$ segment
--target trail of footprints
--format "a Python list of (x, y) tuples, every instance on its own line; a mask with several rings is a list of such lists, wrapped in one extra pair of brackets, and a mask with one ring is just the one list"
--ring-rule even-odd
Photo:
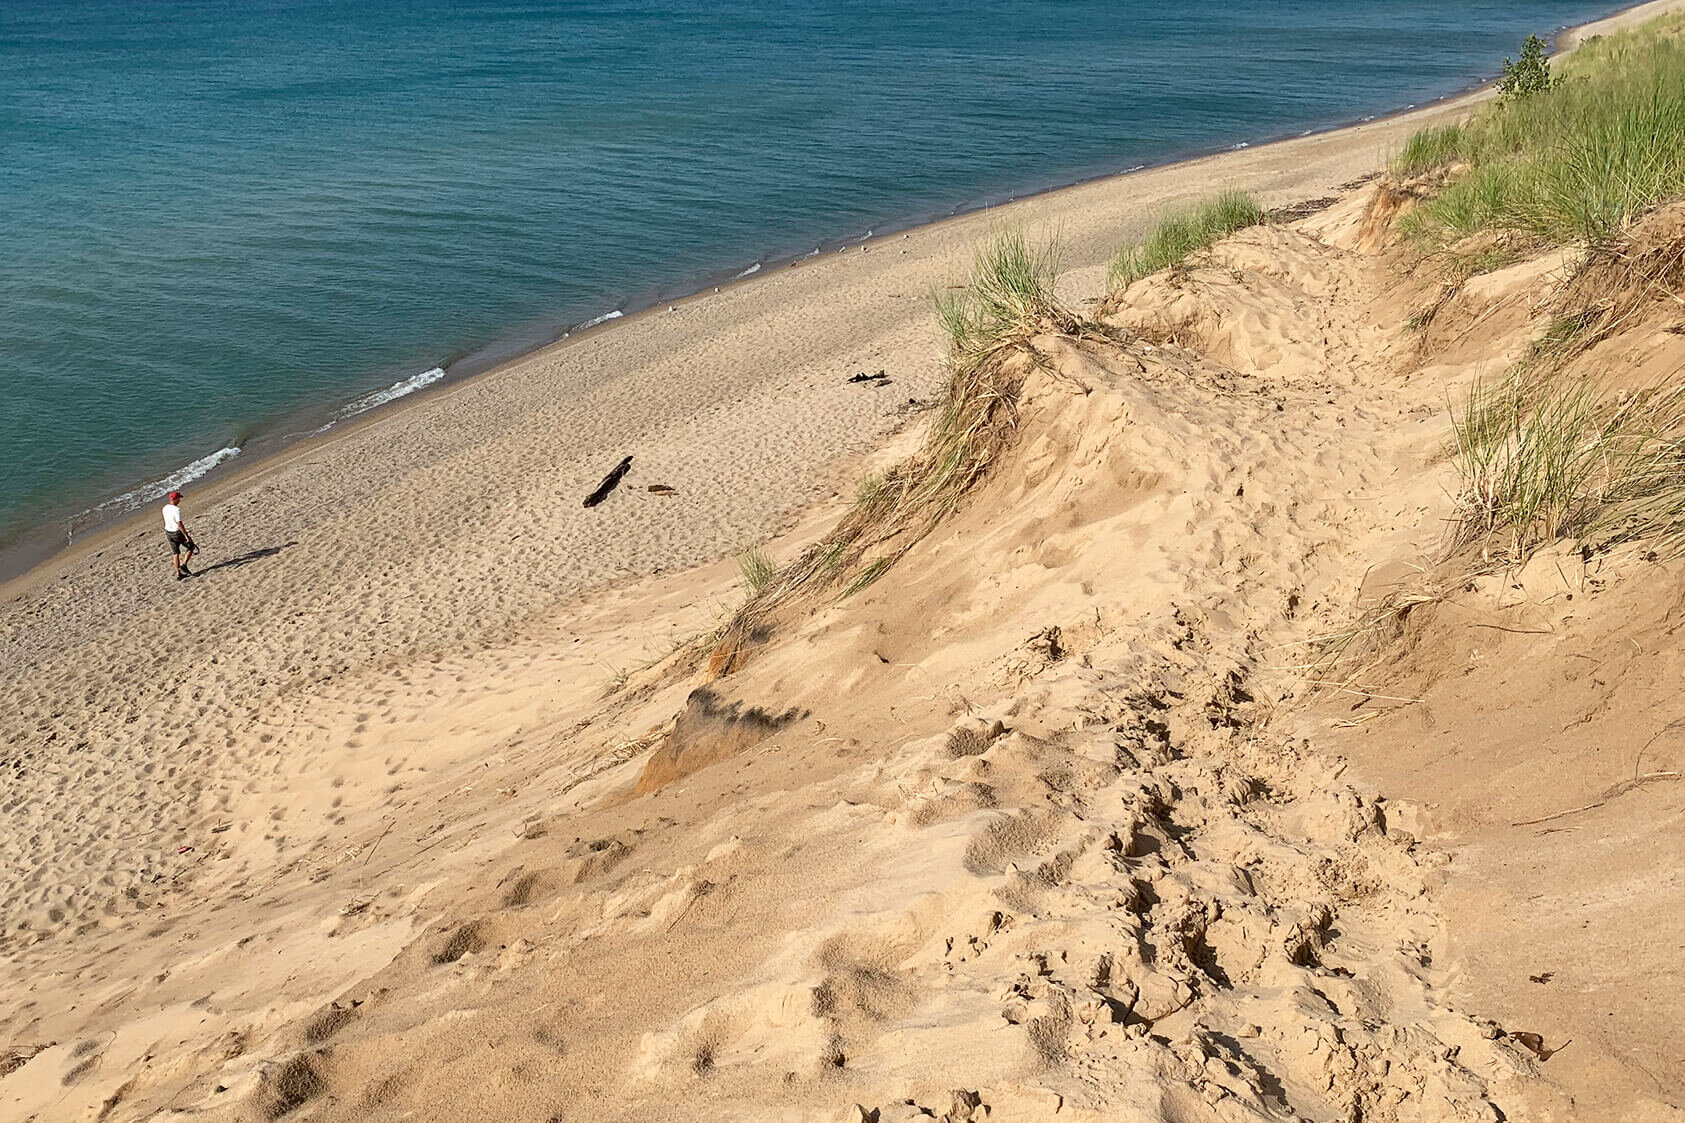
[[(604, 1078), (648, 1089), (651, 1102), (687, 1106), (692, 1118), (777, 1114), (773, 1104), (802, 1105), (791, 1117), (877, 1123), (912, 1121), (1137, 1119), (1497, 1123), (1508, 1083), (1534, 1073), (1532, 1058), (1440, 998), (1442, 934), (1425, 896), (1436, 860), (1399, 827), (1408, 814), (1355, 792), (1305, 744), (1273, 731), (1252, 693), (1249, 661), (1225, 653), (1198, 613), (1179, 611), (1096, 670), (1072, 660), (1043, 667), (1016, 696), (886, 759), (870, 759), (840, 787), (847, 815), (871, 817), (881, 848), (857, 861), (883, 866), (861, 909), (842, 909), (790, 934), (779, 954), (641, 1037), (629, 1066)], [(625, 861), (640, 843), (630, 837), (581, 842), (563, 867), (509, 870), (489, 911), (445, 922), (411, 951), (440, 973), (506, 970), (547, 940), (552, 956), (590, 940), (658, 942), (678, 922), (734, 906), (734, 895), (780, 860), (769, 846), (718, 847), (697, 864), (666, 874)], [(299, 1026), (294, 1055), (277, 1057), (252, 1095), (260, 1115), (330, 1100), (373, 1113), (398, 1087), (335, 1087), (331, 1051), (358, 1016), (334, 1005)], [(542, 1023), (512, 1052), (540, 1056), (573, 1027)], [(594, 1106), (586, 1090), (570, 1090), (581, 1113)], [(1289, 505), (1293, 537), (1306, 537)]]
[[(1472, 1024), (1431, 1008), (1422, 973), (1432, 920), (1411, 910), (1424, 882), (1407, 837), (1386, 834), (1381, 809), (1336, 784), (1311, 786), (1295, 747), (1242, 736), (1254, 723), (1232, 710), (1237, 675), (1224, 678), (1203, 705), (1175, 704), (1164, 694), (1134, 702), (1120, 722), (1045, 739), (967, 724), (955, 730), (924, 767), (937, 789), (916, 807), (914, 821), (968, 814), (982, 821), (963, 852), (965, 867), (990, 887), (972, 921), (899, 965), (909, 987), (985, 993), (1075, 1102), (1113, 1100), (1134, 1081), (1167, 1078), (1237, 1118), (1497, 1120), (1485, 1083), (1427, 1024), (1444, 1021), (1487, 1071), (1525, 1068), (1525, 1059), (1494, 1044)], [(1422, 942), (1377, 947), (1362, 936), (1380, 914), (1412, 920)], [(950, 1103), (879, 1104), (876, 1119), (953, 1116)], [(966, 810), (1009, 802), (1018, 810), (988, 814)], [(1420, 1007), (1422, 1022), (1397, 1015)]]
[[(1014, 727), (1014, 716), (961, 722), (946, 735), (915, 746), (883, 786), (885, 816), (908, 836), (952, 838), (951, 859), (966, 871), (939, 906), (905, 899), (869, 924), (798, 932), (793, 970), (726, 994), (645, 1039), (638, 1062), (618, 1078), (693, 1095), (727, 1069), (762, 1069), (771, 1088), (798, 1076), (810, 1093), (856, 1120), (1111, 1119), (1117, 1103), (1157, 1105), (1140, 1117), (1191, 1120), (1502, 1120), (1491, 1099), (1495, 1083), (1530, 1072), (1530, 1060), (1477, 1023), (1434, 1004), (1436, 924), (1420, 902), (1428, 873), (1409, 836), (1387, 826), (1387, 809), (1340, 785), (1303, 745), (1286, 743), (1256, 720), (1239, 668), (1181, 696), (1161, 686), (1124, 695), (1062, 671), (1028, 726), (1058, 718), (1063, 731), (1038, 737)], [(666, 879), (614, 878), (638, 841), (629, 837), (578, 843), (558, 869), (512, 869), (499, 887), (501, 910), (443, 928), (412, 951), (443, 969), (480, 953), (507, 961), (532, 947), (535, 905), (574, 929), (564, 939), (625, 938), (628, 917), (647, 935), (667, 930), (731, 875), (732, 847)], [(299, 1032), (307, 1060), (271, 1069), (256, 1093), (263, 1113), (325, 1091), (318, 1047), (356, 1016), (338, 1005), (317, 1013)], [(938, 1091), (902, 1073), (903, 1061), (943, 1047), (975, 1058)], [(971, 1023), (925, 1025), (918, 1010), (935, 997), (942, 1011), (973, 1010)], [(940, 1034), (966, 1034), (966, 1047), (934, 1043)], [(570, 894), (593, 905), (556, 908)], [(805, 1007), (791, 1023), (789, 994)]]

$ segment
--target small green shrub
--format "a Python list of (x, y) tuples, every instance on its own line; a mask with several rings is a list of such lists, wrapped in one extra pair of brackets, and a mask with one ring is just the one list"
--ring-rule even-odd
[(1265, 222), (1265, 211), (1251, 195), (1230, 190), (1186, 210), (1163, 217), (1140, 244), (1123, 247), (1112, 260), (1109, 271), (1109, 289), (1115, 294), (1140, 278), (1181, 263), (1190, 256), (1237, 230)]
[(1546, 54), (1546, 43), (1536, 35), (1529, 35), (1523, 43), (1519, 60), (1513, 62), (1506, 56), (1502, 65), (1502, 76), (1498, 84), (1500, 97), (1507, 100), (1527, 97), (1547, 91), (1553, 86), (1553, 80)]

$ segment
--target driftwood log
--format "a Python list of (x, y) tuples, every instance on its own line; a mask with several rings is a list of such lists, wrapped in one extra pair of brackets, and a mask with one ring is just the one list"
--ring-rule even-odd
[(583, 506), (589, 508), (596, 506), (605, 500), (615, 489), (629, 470), (633, 457), (628, 455), (607, 475), (593, 492), (584, 499)]

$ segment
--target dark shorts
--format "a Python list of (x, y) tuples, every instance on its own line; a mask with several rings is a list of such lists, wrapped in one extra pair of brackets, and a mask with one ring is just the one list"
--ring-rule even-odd
[(172, 548), (172, 554), (180, 554), (184, 549), (190, 552), (194, 551), (194, 546), (184, 533), (179, 531), (166, 531), (166, 536)]

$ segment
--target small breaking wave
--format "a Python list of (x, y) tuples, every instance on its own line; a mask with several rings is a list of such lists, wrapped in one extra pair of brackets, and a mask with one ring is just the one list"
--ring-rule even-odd
[(434, 367), (366, 395), (343, 407), (335, 416), (333, 424), (345, 420), (415, 392), (445, 377), (445, 370), (441, 367)]
[(579, 324), (573, 332), (583, 331), (621, 317), (625, 314), (619, 310), (613, 310)]
[(171, 491), (178, 489), (205, 475), (219, 465), (239, 455), (241, 451), (239, 447), (227, 446), (196, 460), (168, 475), (123, 493), (71, 517), (68, 521), (66, 531), (67, 544), (72, 542), (77, 528), (111, 513), (125, 514), (162, 499)]
[(169, 475), (118, 496), (99, 505), (93, 511), (138, 507), (164, 497), (171, 491), (179, 488), (203, 476), (222, 463), (239, 455), (241, 450), (234, 446), (228, 446), (192, 462)]
[(761, 270), (762, 266), (761, 262), (756, 262), (747, 268), (736, 274), (733, 278), (734, 280), (746, 278), (757, 273)]

